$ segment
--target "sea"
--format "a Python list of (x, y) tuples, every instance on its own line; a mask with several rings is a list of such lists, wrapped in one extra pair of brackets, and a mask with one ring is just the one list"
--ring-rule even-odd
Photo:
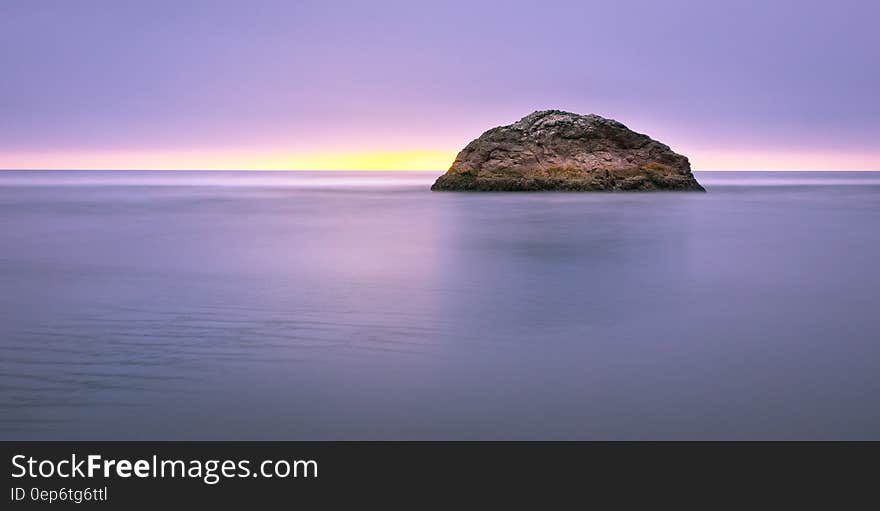
[(0, 176), (0, 439), (288, 440), (462, 440), (880, 439), (880, 172), (696, 172), (707, 193), (433, 193), (428, 189), (439, 172), (1, 171)]

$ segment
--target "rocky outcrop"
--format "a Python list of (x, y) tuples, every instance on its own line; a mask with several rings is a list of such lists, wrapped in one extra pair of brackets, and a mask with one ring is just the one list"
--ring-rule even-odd
[(688, 159), (649, 137), (632, 131), (619, 122), (594, 115), (580, 115), (557, 110), (536, 111), (511, 125), (493, 128), (468, 144), (457, 156), (447, 173), (437, 179), (431, 190), (466, 191), (531, 191), (550, 190), (573, 191), (631, 191), (667, 190), (704, 191), (693, 176)]

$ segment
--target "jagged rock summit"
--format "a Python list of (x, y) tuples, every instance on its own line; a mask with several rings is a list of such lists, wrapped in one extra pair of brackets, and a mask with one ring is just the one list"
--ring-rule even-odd
[(431, 189), (437, 191), (533, 191), (548, 190), (571, 191), (638, 191), (661, 190), (705, 191), (692, 175), (688, 158), (674, 152), (667, 146), (644, 135), (632, 131), (619, 122), (596, 115), (582, 115), (556, 110), (545, 110), (535, 112), (510, 125), (490, 129), (468, 144), (457, 156), (447, 173), (439, 177)]

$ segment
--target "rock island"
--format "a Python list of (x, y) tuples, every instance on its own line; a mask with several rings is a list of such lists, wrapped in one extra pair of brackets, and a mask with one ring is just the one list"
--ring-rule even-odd
[(645, 135), (632, 131), (619, 122), (596, 115), (581, 115), (558, 110), (546, 110), (535, 112), (512, 124), (490, 129), (468, 144), (457, 156), (447, 173), (439, 177), (431, 188), (436, 191), (650, 191), (658, 190), (705, 191), (693, 176), (687, 157), (674, 152), (667, 146)]

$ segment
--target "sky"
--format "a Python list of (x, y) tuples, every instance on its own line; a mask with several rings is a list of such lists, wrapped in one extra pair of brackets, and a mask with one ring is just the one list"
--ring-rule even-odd
[(458, 150), (489, 128), (513, 122), (535, 110), (553, 108), (614, 118), (688, 156), (695, 170), (880, 170), (880, 3), (875, 0), (799, 1), (653, 1), (647, 0), (515, 1), (250, 1), (0, 0), (0, 169), (447, 169)]

